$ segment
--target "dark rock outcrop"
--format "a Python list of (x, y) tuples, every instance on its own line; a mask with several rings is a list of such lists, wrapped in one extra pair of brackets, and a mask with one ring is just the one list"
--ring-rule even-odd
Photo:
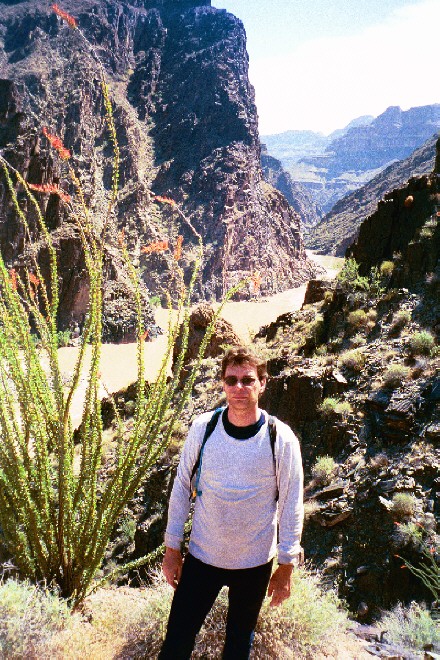
[(434, 165), (436, 136), (434, 136), (405, 159), (392, 164), (365, 185), (341, 199), (334, 206), (312, 230), (306, 239), (306, 244), (310, 249), (317, 250), (321, 253), (343, 256), (348, 246), (355, 240), (360, 226), (365, 219), (375, 211), (377, 204), (388, 192), (405, 184), (412, 177), (421, 176), (432, 172)]
[[(172, 270), (172, 254), (145, 256), (141, 249), (145, 244), (164, 237), (170, 227), (168, 213), (152, 203), (152, 192), (176, 199), (205, 242), (205, 264), (196, 288), (198, 297), (220, 297), (233, 283), (258, 271), (263, 294), (287, 289), (313, 276), (316, 267), (305, 256), (299, 220), (282, 196), (262, 179), (255, 99), (247, 74), (248, 64), (244, 29), (239, 20), (225, 11), (212, 8), (209, 1), (138, 0), (113, 2), (106, 0), (66, 0), (62, 8), (74, 15), (93, 48), (87, 47), (78, 30), (71, 30), (42, 2), (0, 3), (0, 145), (6, 158), (33, 184), (59, 183), (73, 196), (76, 190), (66, 175), (66, 170), (40, 135), (42, 126), (57, 134), (72, 152), (72, 167), (79, 172), (97, 227), (103, 222), (105, 201), (112, 184), (111, 160), (101, 99), (98, 57), (102, 60), (110, 86), (121, 159), (119, 200), (110, 222), (107, 240), (106, 275), (118, 283), (121, 276), (116, 257), (118, 232), (123, 229), (133, 262), (141, 268), (146, 286), (155, 294), (168, 286), (167, 274)], [(0, 193), (0, 245), (9, 268), (24, 251), (25, 236), (2, 181)], [(62, 261), (61, 239), (73, 240), (75, 229), (69, 226), (68, 213), (57, 196), (39, 194), (42, 211)], [(80, 319), (87, 286), (76, 273), (82, 273), (81, 263), (76, 261), (65, 268), (70, 278), (69, 288), (83, 293), (68, 297), (62, 311), (61, 327)], [(182, 263), (186, 278), (191, 268), (193, 235), (186, 225), (180, 229), (189, 253)], [(35, 218), (23, 199), (24, 211), (29, 214), (32, 239), (39, 241)]]
[[(393, 284), (400, 286), (411, 286), (421, 281), (424, 275), (435, 271), (440, 257), (440, 189), (439, 182), (440, 172), (436, 169), (431, 175), (410, 179), (405, 187), (394, 190), (386, 195), (384, 200), (379, 203), (377, 210), (362, 223), (356, 242), (347, 251), (360, 265), (360, 271), (366, 273), (371, 267), (379, 264), (384, 260), (396, 259), (396, 266), (393, 275)], [(440, 138), (436, 144), (437, 154), (440, 150)]]

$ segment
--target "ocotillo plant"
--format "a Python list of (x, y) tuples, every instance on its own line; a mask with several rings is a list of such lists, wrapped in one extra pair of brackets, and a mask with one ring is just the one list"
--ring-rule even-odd
[[(66, 163), (77, 193), (72, 199), (57, 185), (33, 186), (0, 155), (0, 163), (17, 215), (23, 223), (30, 243), (31, 233), (19, 200), (24, 192), (37, 214), (39, 229), (50, 255), (50, 274), (44, 278), (36, 250), (30, 250), (33, 265), (22, 271), (9, 270), (0, 256), (0, 544), (6, 549), (23, 578), (56, 585), (63, 596), (76, 607), (92, 589), (94, 577), (102, 564), (109, 539), (121, 513), (165, 448), (192, 388), (196, 371), (213, 331), (215, 320), (207, 330), (194, 367), (182, 387), (180, 376), (187, 344), (191, 295), (202, 260), (202, 242), (198, 234), (199, 253), (189, 286), (185, 288), (178, 264), (181, 248), (180, 238), (174, 250), (175, 281), (180, 282), (176, 296), (178, 300), (178, 320), (169, 330), (167, 351), (158, 377), (146, 392), (144, 371), (143, 344), (145, 336), (138, 274), (131, 262), (122, 235), (120, 239), (121, 253), (135, 292), (137, 304), (137, 349), (138, 363), (137, 398), (132, 429), (128, 432), (119, 420), (114, 453), (103, 456), (101, 409), (99, 386), (103, 301), (102, 296), (104, 249), (110, 215), (117, 197), (119, 156), (109, 90), (103, 76), (102, 87), (106, 117), (113, 150), (113, 185), (109, 197), (105, 223), (99, 233), (84, 199), (78, 177), (69, 165), (70, 153), (58, 138), (46, 129), (42, 131), (58, 154)], [(57, 315), (59, 303), (57, 254), (35, 195), (56, 193), (67, 206), (75, 223), (82, 243), (89, 286), (89, 304), (76, 364), (70, 384), (64, 386), (57, 353)], [(86, 373), (86, 389), (79, 435), (79, 445), (75, 451), (71, 413), (72, 399), (84, 371), (86, 345), (91, 345), (91, 361)], [(171, 379), (166, 370), (181, 322), (183, 326), (182, 350)], [(54, 10), (76, 30), (77, 21), (55, 6)], [(40, 342), (38, 349), (31, 337), (31, 328), (36, 329)], [(179, 208), (170, 200), (156, 198), (160, 202), (168, 201), (184, 220)]]

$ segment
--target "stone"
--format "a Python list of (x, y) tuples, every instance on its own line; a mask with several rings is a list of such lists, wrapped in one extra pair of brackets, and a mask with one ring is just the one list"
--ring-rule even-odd
[[(191, 312), (189, 323), (189, 332), (188, 343), (184, 360), (185, 364), (196, 358), (201, 343), (208, 327), (214, 320), (216, 312), (212, 306), (207, 303), (201, 303)], [(223, 354), (225, 345), (232, 346), (237, 345), (241, 345), (242, 341), (233, 329), (231, 324), (222, 318), (218, 318), (215, 323), (214, 332), (206, 348), (205, 357), (217, 357)], [(182, 332), (181, 327), (173, 352), (173, 364), (175, 364), (181, 352)]]
[(342, 481), (330, 485), (313, 494), (313, 498), (323, 500), (334, 499), (332, 498), (340, 497), (346, 490), (348, 486), (348, 482)]

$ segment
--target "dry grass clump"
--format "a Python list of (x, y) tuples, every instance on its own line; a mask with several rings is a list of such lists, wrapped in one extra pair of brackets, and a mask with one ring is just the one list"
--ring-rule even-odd
[(19, 582), (14, 579), (10, 579), (0, 584), (0, 657), (9, 660), (18, 660), (22, 658), (33, 659), (39, 659), (57, 657), (55, 640), (56, 636), (72, 631), (79, 617), (71, 616), (67, 604), (44, 588), (36, 588), (28, 582)]
[(416, 509), (417, 499), (413, 494), (407, 493), (401, 492), (403, 493), (397, 493), (393, 496), (392, 503), (392, 511), (393, 517), (397, 520), (406, 520), (411, 518), (414, 516)]
[(396, 364), (391, 364), (388, 368), (383, 375), (383, 381), (384, 387), (391, 389), (395, 389), (401, 386), (403, 382), (407, 379), (410, 373), (410, 369), (404, 365)]
[[(157, 658), (164, 636), (173, 592), (161, 576), (157, 575), (151, 588), (141, 590), (128, 588), (102, 589), (85, 601), (81, 614), (70, 614), (65, 602), (45, 590), (26, 583), (9, 580), (0, 586), (0, 657), (6, 660), (79, 660), (141, 660)], [(291, 598), (281, 608), (270, 608), (267, 599), (260, 615), (251, 658), (256, 659), (309, 658), (322, 649), (327, 649), (333, 637), (345, 631), (348, 624), (347, 616), (335, 594), (321, 590), (318, 578), (305, 569), (299, 569), (294, 572)], [(218, 658), (224, 641), (227, 605), (227, 593), (225, 589), (220, 595), (197, 639), (193, 659)]]
[(410, 324), (411, 318), (411, 314), (409, 310), (404, 309), (397, 312), (394, 316), (391, 323), (390, 330), (390, 334), (394, 336), (398, 335), (402, 330), (405, 327)]
[[(254, 660), (263, 658), (267, 659), (280, 660), (294, 657), (299, 659), (312, 657), (315, 652), (326, 647), (335, 634), (346, 629), (348, 620), (339, 600), (333, 592), (324, 592), (320, 587), (318, 578), (303, 568), (294, 571), (292, 582), (292, 594), (289, 600), (279, 608), (270, 608), (268, 598), (263, 606), (255, 633), (253, 648), (250, 657)], [(168, 614), (168, 607), (165, 613), (160, 608), (162, 587), (156, 583), (154, 590), (150, 590), (149, 602), (142, 619), (131, 633), (138, 641), (135, 655), (135, 646), (131, 645), (131, 658), (155, 658), (160, 645)], [(192, 658), (196, 660), (218, 658), (224, 642), (227, 606), (227, 592), (224, 588), (217, 599), (204, 625), (197, 638)]]
[(431, 617), (426, 608), (419, 604), (413, 602), (408, 606), (399, 604), (390, 612), (384, 615), (381, 620), (381, 627), (386, 630), (386, 640), (402, 648), (405, 657), (410, 658), (420, 658), (424, 656), (424, 646), (433, 645), (437, 652), (440, 650), (440, 628)]
[(366, 313), (363, 309), (358, 309), (349, 313), (347, 320), (348, 324), (353, 328), (357, 329), (366, 327), (368, 323), (368, 317)]

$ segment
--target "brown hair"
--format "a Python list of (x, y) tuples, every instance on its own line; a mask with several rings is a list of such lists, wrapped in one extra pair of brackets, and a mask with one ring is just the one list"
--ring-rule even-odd
[(243, 346), (236, 346), (229, 349), (228, 350), (222, 360), (221, 371), (222, 380), (225, 376), (226, 370), (229, 365), (237, 365), (248, 364), (256, 368), (259, 380), (267, 378), (267, 365), (266, 361), (260, 358), (251, 350)]

